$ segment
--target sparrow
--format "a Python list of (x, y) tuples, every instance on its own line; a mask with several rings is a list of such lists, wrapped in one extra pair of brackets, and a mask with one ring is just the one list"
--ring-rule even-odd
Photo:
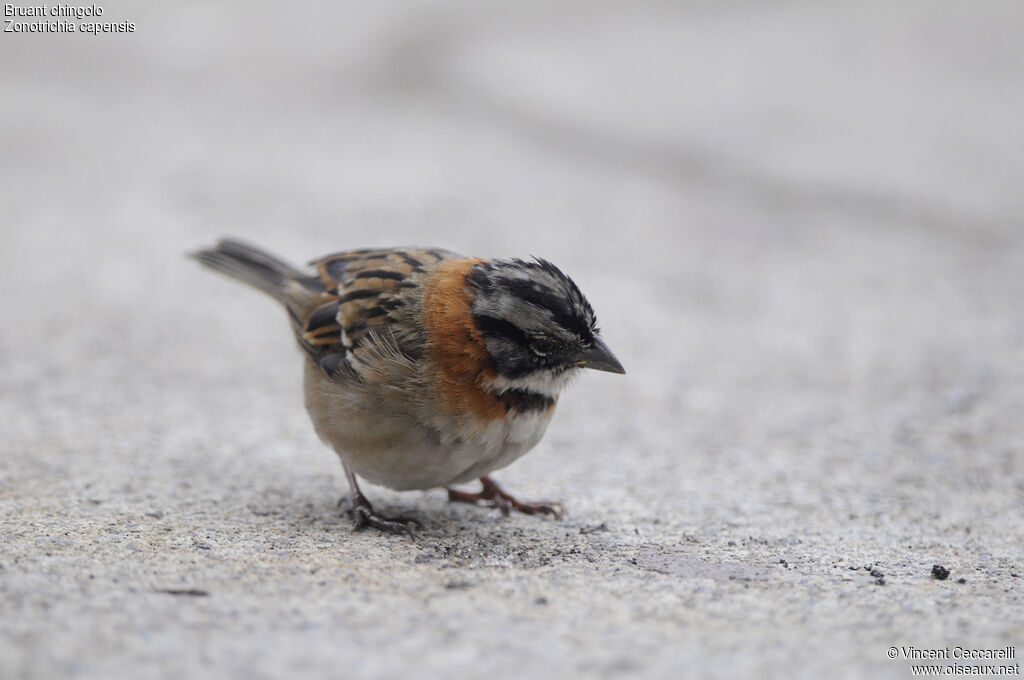
[[(502, 511), (561, 516), (561, 504), (521, 502), (503, 490), (489, 475), (515, 461), (539, 443), (552, 417), (560, 393), (581, 368), (624, 374), (625, 370), (601, 338), (594, 311), (575, 283), (552, 263), (542, 259), (481, 259), (437, 248), (356, 249), (328, 255), (310, 262), (306, 272), (255, 246), (225, 238), (212, 247), (189, 254), (202, 264), (269, 294), (284, 307), (299, 347), (304, 352), (304, 402), (318, 436), (338, 453), (351, 491), (351, 511), (356, 529), (369, 526), (385, 531), (413, 533), (410, 524), (423, 525), (411, 516), (388, 517), (376, 511), (360, 489), (357, 478), (398, 490), (446, 488), (450, 500), (495, 506)], [(471, 493), (450, 488), (477, 479), (482, 482), (481, 492)]]

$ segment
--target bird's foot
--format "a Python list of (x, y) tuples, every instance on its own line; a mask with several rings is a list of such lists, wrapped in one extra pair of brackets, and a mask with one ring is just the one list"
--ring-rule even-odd
[(450, 502), (462, 502), (474, 504), (483, 504), (498, 508), (506, 517), (513, 510), (531, 515), (539, 514), (552, 516), (559, 520), (565, 512), (564, 507), (558, 502), (545, 502), (531, 503), (521, 502), (504, 490), (488, 476), (484, 476), (480, 478), (483, 488), (479, 493), (466, 492), (448, 488), (448, 497)]
[(424, 525), (413, 516), (388, 516), (378, 513), (372, 506), (367, 499), (360, 494), (357, 498), (352, 499), (351, 506), (348, 512), (353, 518), (353, 530), (360, 530), (369, 526), (385, 532), (398, 533), (407, 533), (411, 538), (415, 538), (415, 534), (411, 524), (422, 530)]

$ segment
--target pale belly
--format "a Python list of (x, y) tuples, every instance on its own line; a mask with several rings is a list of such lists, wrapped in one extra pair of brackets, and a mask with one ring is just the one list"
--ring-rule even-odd
[(368, 481), (399, 490), (436, 488), (468, 482), (507, 466), (536, 446), (543, 435), (550, 418), (533, 418), (525, 423), (521, 417), (512, 422), (496, 424), (482, 434), (448, 444), (430, 441), (415, 431), (393, 439), (387, 447), (378, 446), (368, 450), (353, 450), (335, 447), (343, 461), (358, 475)]
[(371, 408), (355, 394), (313, 378), (307, 371), (306, 405), (318, 435), (337, 452), (346, 468), (367, 481), (399, 490), (426, 489), (465, 483), (507, 466), (536, 446), (542, 437), (554, 410), (524, 414), (487, 424), (469, 423), (457, 429), (454, 422), (426, 425), (407, 413), (376, 404)]

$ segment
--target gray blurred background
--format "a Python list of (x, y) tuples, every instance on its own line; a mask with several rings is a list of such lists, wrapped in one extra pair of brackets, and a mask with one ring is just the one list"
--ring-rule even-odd
[[(393, 677), (484, 674), (495, 677), (911, 677), (909, 662), (886, 655), (890, 646), (1024, 648), (1024, 437), (1021, 426), (1024, 400), (1024, 3), (1004, 2), (623, 2), (129, 3), (103, 3), (103, 21), (135, 23), (133, 34), (0, 34), (0, 443), (0, 678)], [(346, 489), (338, 460), (316, 440), (301, 405), (298, 355), (279, 309), (252, 293), (202, 270), (182, 254), (227, 233), (261, 243), (299, 263), (340, 248), (430, 244), (482, 256), (543, 256), (561, 265), (586, 292), (627, 375), (587, 374), (572, 387), (542, 445), (497, 477), (521, 497), (561, 499), (570, 513), (557, 522), (446, 504), (443, 492), (366, 491), (385, 510), (416, 514), (427, 526), (417, 539), (351, 531), (335, 503)], [(933, 563), (952, 571), (947, 581), (931, 578)]]

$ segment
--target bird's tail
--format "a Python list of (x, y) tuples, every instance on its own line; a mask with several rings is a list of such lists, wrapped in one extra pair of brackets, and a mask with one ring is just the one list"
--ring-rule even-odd
[(252, 286), (282, 301), (290, 283), (306, 284), (312, 277), (271, 254), (255, 246), (233, 239), (221, 239), (214, 247), (189, 253), (189, 255), (204, 265)]

